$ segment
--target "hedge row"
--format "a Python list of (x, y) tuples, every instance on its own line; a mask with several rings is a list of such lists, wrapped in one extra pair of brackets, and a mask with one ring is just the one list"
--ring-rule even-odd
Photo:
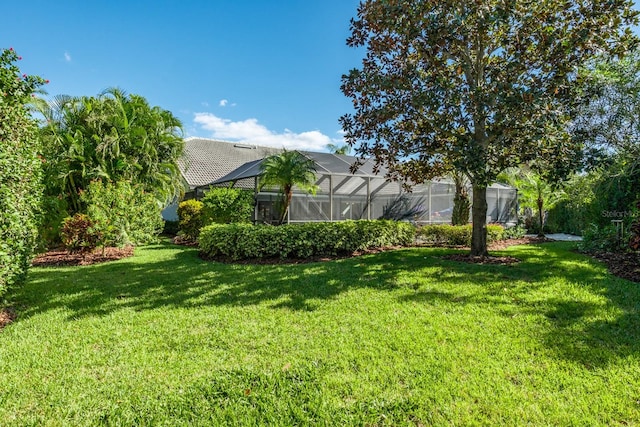
[[(472, 235), (472, 224), (456, 226), (443, 224), (437, 225), (426, 225), (419, 228), (417, 232), (418, 239), (427, 244), (440, 245), (463, 246), (470, 246)], [(501, 225), (489, 224), (487, 227), (487, 243), (505, 239), (505, 230)]]
[(202, 227), (199, 238), (199, 247), (202, 254), (209, 257), (228, 257), (235, 260), (242, 259), (269, 258), (301, 258), (345, 254), (376, 247), (405, 246), (414, 243), (415, 227), (409, 223), (384, 220), (365, 221), (365, 220), (354, 221), (328, 222), (277, 226), (240, 224), (220, 225), (216, 224)]
[(42, 189), (41, 185), (42, 163), (38, 156), (41, 146), (38, 136), (37, 123), (32, 119), (26, 104), (32, 101), (31, 94), (45, 82), (38, 76), (23, 75), (14, 63), (20, 59), (13, 49), (0, 49), (0, 279), (0, 302), (8, 288), (22, 284), (26, 276), (36, 243), (38, 220)]

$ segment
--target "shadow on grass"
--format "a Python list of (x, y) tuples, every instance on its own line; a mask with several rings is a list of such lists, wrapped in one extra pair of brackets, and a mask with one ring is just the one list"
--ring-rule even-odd
[[(265, 304), (275, 309), (314, 311), (320, 300), (330, 300), (349, 290), (367, 288), (391, 292), (398, 291), (398, 299), (402, 302), (491, 305), (504, 315), (525, 314), (537, 316), (545, 326), (542, 340), (561, 357), (589, 366), (601, 366), (611, 358), (640, 353), (639, 287), (630, 282), (609, 277), (601, 265), (569, 251), (572, 245), (559, 243), (512, 248), (501, 253), (521, 258), (521, 263), (507, 266), (470, 264), (443, 260), (439, 256), (453, 251), (442, 249), (409, 249), (329, 262), (293, 265), (232, 265), (200, 260), (196, 249), (164, 244), (139, 249), (134, 258), (94, 266), (31, 270), (28, 284), (13, 295), (23, 318), (51, 310), (67, 310), (70, 320), (88, 316), (106, 315), (121, 309), (145, 310), (165, 307), (242, 306)], [(605, 305), (574, 298), (571, 293), (563, 295), (563, 287), (575, 286), (606, 298)]]

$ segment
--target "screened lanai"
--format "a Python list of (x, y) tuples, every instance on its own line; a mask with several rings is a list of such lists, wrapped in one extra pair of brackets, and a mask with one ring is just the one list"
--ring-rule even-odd
[[(336, 221), (354, 219), (375, 219), (393, 216), (401, 216), (420, 224), (439, 223), (450, 223), (455, 187), (452, 181), (445, 179), (432, 181), (413, 186), (411, 193), (404, 191), (400, 183), (386, 180), (382, 174), (375, 174), (372, 160), (366, 161), (353, 173), (350, 166), (356, 162), (356, 158), (351, 156), (301, 151), (303, 155), (315, 162), (318, 189), (315, 196), (295, 189), (294, 194), (288, 213), (288, 222)], [(201, 188), (203, 190), (212, 186), (231, 186), (255, 192), (256, 201), (254, 219), (258, 223), (275, 221), (278, 217), (278, 204), (281, 199), (276, 188), (259, 188), (260, 166), (263, 160), (256, 160), (244, 164), (228, 174)], [(517, 192), (514, 188), (500, 184), (493, 184), (487, 191), (488, 212), (486, 221), (514, 225), (517, 221)]]

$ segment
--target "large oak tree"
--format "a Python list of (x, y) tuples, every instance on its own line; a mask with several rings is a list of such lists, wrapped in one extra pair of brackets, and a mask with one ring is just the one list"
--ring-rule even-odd
[(596, 54), (623, 55), (636, 40), (628, 27), (638, 20), (631, 0), (540, 0), (536, 1), (496, 0), (457, 1), (453, 0), (365, 0), (360, 3), (357, 19), (352, 20), (348, 45), (367, 49), (361, 68), (354, 69), (343, 77), (342, 92), (352, 99), (355, 111), (340, 118), (348, 141), (361, 157), (373, 156), (379, 166), (385, 165), (390, 177), (418, 182), (456, 170), (463, 172), (471, 182), (473, 193), (472, 213), (473, 229), (471, 256), (487, 256), (486, 227), (486, 188), (505, 168), (538, 160), (547, 165), (560, 166), (576, 154), (580, 147), (566, 135), (567, 122), (572, 100), (572, 86), (579, 66)]

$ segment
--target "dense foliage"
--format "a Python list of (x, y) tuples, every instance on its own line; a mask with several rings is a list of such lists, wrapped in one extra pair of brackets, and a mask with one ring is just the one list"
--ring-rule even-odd
[(37, 125), (30, 116), (27, 106), (33, 93), (45, 82), (40, 77), (21, 74), (15, 63), (20, 59), (13, 49), (0, 50), (0, 297), (4, 294), (8, 287), (21, 284), (24, 280), (36, 243), (38, 223), (37, 219), (41, 197), (41, 185), (42, 163), (39, 157), (40, 145), (37, 133)]
[(246, 224), (210, 225), (203, 228), (200, 233), (199, 244), (201, 253), (209, 257), (227, 257), (235, 260), (259, 258), (307, 258), (317, 256), (348, 254), (359, 250), (400, 245), (405, 246), (413, 243), (415, 235), (415, 227), (409, 223), (385, 220), (328, 222), (287, 225), (276, 227), (265, 225), (254, 226)]
[(585, 145), (585, 173), (575, 176), (568, 182), (566, 192), (572, 196), (561, 202), (550, 212), (549, 225), (557, 230), (581, 234), (595, 242), (594, 246), (602, 246), (614, 236), (612, 221), (623, 221), (625, 233), (629, 231), (636, 204), (640, 197), (640, 146), (639, 142), (640, 129), (640, 52), (635, 52), (623, 59), (602, 58), (582, 71), (580, 99), (571, 130), (573, 137)]
[(77, 213), (72, 216), (64, 219), (61, 226), (60, 233), (61, 242), (68, 251), (73, 252), (89, 252), (96, 248), (100, 243), (102, 239), (102, 235), (97, 230), (95, 221), (91, 219), (87, 214)]
[(95, 223), (94, 229), (101, 237), (100, 246), (118, 246), (147, 244), (154, 241), (162, 230), (164, 225), (162, 219), (160, 206), (152, 194), (144, 192), (140, 185), (133, 185), (127, 182), (107, 183), (100, 181), (92, 181), (86, 191), (82, 193), (81, 200), (87, 207), (87, 214)]
[(211, 188), (205, 195), (202, 200), (203, 206), (203, 222), (206, 226), (211, 223), (244, 223), (252, 221), (254, 209), (254, 197), (253, 192), (246, 190), (231, 188)]
[[(472, 225), (458, 225), (439, 224), (435, 225), (425, 225), (419, 228), (417, 232), (418, 239), (424, 243), (437, 245), (468, 246), (471, 244), (472, 232)], [(487, 227), (487, 238), (488, 242), (494, 242), (505, 238), (505, 230), (501, 225), (495, 224), (489, 224)]]
[(202, 216), (203, 204), (202, 202), (194, 199), (190, 199), (182, 202), (179, 204), (177, 212), (179, 219), (179, 230), (182, 237), (193, 242), (197, 240), (201, 229), (204, 225)]
[(110, 89), (95, 97), (79, 97), (59, 96), (47, 105), (41, 105), (40, 109), (47, 121), (41, 132), (44, 145), (44, 156), (47, 161), (45, 169), (48, 195), (64, 197), (69, 213), (83, 212), (85, 207), (80, 199), (81, 190), (86, 190), (90, 182), (98, 180), (115, 182), (126, 181), (139, 186), (146, 192), (152, 194), (162, 203), (167, 203), (180, 194), (182, 187), (177, 162), (183, 151), (184, 143), (181, 136), (181, 122), (168, 111), (149, 105), (146, 99), (138, 95), (128, 95), (118, 89)]
[(78, 213), (64, 219), (61, 229), (61, 241), (69, 251), (89, 251), (97, 247), (118, 246), (146, 244), (153, 242), (162, 230), (163, 224), (159, 205), (153, 196), (134, 185), (123, 182), (116, 183), (97, 181), (92, 181), (86, 191), (81, 192), (81, 201), (87, 206), (86, 213)]
[(568, 137), (566, 123), (574, 98), (572, 90), (577, 68), (599, 51), (619, 55), (626, 52), (636, 38), (628, 27), (638, 21), (632, 0), (594, 1), (587, 7), (577, 0), (536, 2), (487, 0), (468, 2), (448, 0), (365, 0), (360, 3), (357, 19), (353, 20), (348, 45), (367, 49), (361, 68), (352, 70), (343, 77), (342, 92), (352, 100), (356, 111), (341, 118), (346, 140), (362, 156), (370, 156), (387, 168), (389, 176), (418, 182), (456, 170), (465, 174), (472, 183), (473, 255), (486, 255), (486, 189), (505, 168), (539, 160), (560, 176), (573, 166), (581, 145)]

